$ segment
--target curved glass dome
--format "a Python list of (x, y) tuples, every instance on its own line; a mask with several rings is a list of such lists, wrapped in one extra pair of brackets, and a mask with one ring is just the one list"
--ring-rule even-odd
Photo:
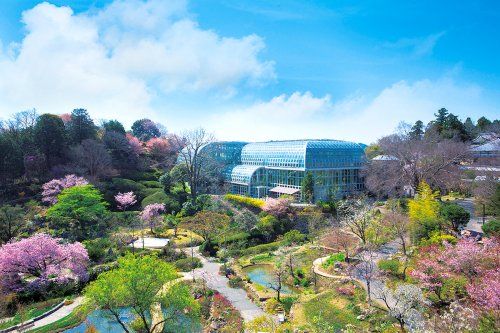
[(235, 184), (248, 185), (251, 183), (252, 177), (256, 172), (258, 170), (263, 168), (262, 166), (250, 165), (238, 165), (234, 167), (226, 174), (227, 180)]
[(346, 167), (360, 167), (364, 158), (364, 150), (362, 146), (357, 143), (335, 140), (295, 140), (293, 141), (275, 141), (259, 143), (250, 143), (244, 146), (241, 152), (241, 163), (249, 165), (258, 165), (276, 168), (298, 169), (302, 170), (311, 169), (339, 168)]

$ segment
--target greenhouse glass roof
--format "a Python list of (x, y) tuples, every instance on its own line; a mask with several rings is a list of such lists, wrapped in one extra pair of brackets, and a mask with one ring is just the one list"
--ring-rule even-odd
[(258, 169), (262, 168), (262, 166), (252, 165), (237, 165), (230, 170), (227, 175), (228, 180), (229, 180), (233, 183), (241, 184), (245, 185), (249, 185), (251, 181), (251, 179), (253, 175)]
[(250, 143), (244, 146), (241, 152), (241, 163), (249, 165), (257, 165), (276, 168), (297, 169), (303, 170), (308, 169), (320, 169), (350, 167), (357, 167), (361, 165), (364, 157), (364, 151), (363, 146), (357, 143), (335, 140), (295, 140), (291, 141), (276, 141), (257, 143)]

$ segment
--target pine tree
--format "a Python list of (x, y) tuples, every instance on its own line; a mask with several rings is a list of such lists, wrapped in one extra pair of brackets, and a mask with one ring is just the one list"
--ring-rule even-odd
[(422, 139), (422, 138), (424, 134), (424, 126), (422, 121), (421, 120), (417, 120), (411, 129), (410, 133), (410, 137), (413, 139), (418, 140)]

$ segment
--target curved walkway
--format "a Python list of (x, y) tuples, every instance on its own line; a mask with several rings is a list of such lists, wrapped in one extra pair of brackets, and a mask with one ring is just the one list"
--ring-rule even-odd
[[(210, 261), (200, 254), (197, 248), (194, 249), (194, 255), (202, 261), (203, 267), (194, 270), (194, 277), (200, 279), (204, 280), (209, 288), (216, 290), (231, 302), (231, 303), (241, 314), (246, 323), (258, 317), (266, 314), (263, 310), (250, 300), (246, 293), (243, 289), (235, 288), (230, 288), (228, 285), (229, 279), (224, 276), (219, 275), (219, 271), (221, 264)], [(191, 255), (191, 248), (185, 248), (186, 254)], [(188, 273), (184, 276), (187, 278), (192, 278), (192, 273)]]
[(80, 295), (80, 297), (75, 298), (71, 304), (62, 306), (62, 307), (53, 313), (46, 317), (40, 320), (34, 322), (34, 325), (28, 328), (27, 331), (45, 326), (52, 323), (57, 321), (65, 317), (71, 313), (74, 309), (83, 303), (84, 297)]
[[(372, 300), (380, 306), (384, 308), (388, 308), (379, 298), (385, 285), (384, 280), (380, 278), (380, 274), (378, 272), (378, 268), (377, 264), (379, 260), (386, 259), (397, 252), (399, 248), (399, 244), (394, 241), (380, 247), (378, 250), (374, 251), (375, 273), (370, 283), (371, 295)], [(318, 258), (313, 261), (313, 272), (319, 275), (327, 278), (336, 279), (349, 278), (348, 276), (338, 275), (332, 275), (321, 270), (321, 265), (329, 256)], [(363, 278), (359, 268), (355, 267), (352, 278), (358, 282), (367, 292), (368, 290), (367, 285), (367, 281)], [(390, 306), (396, 302), (389, 294), (388, 301)], [(358, 256), (362, 256), (365, 252), (361, 252)]]

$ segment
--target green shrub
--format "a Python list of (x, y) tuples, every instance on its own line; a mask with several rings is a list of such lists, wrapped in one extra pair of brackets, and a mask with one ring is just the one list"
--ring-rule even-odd
[(439, 232), (434, 232), (430, 235), (430, 239), (424, 239), (421, 241), (421, 245), (425, 246), (432, 245), (441, 245), (445, 242), (455, 245), (458, 242), (457, 238), (451, 235), (445, 234), (443, 234)]
[(139, 183), (149, 188), (163, 188), (163, 187), (158, 181), (152, 180), (143, 180), (138, 182)]
[(466, 290), (466, 286), (468, 282), (466, 277), (460, 276), (458, 277), (451, 277), (444, 280), (441, 290), (441, 299), (447, 301), (451, 301), (465, 297), (467, 294)]
[(393, 275), (397, 275), (399, 271), (400, 265), (400, 264), (399, 260), (395, 259), (381, 259), (378, 263), (378, 267), (383, 271), (389, 273)]
[(337, 253), (329, 256), (325, 262), (323, 263), (323, 267), (326, 268), (327, 268), (334, 265), (336, 261), (337, 262), (345, 262), (345, 254), (343, 253)]
[(289, 313), (291, 308), (296, 301), (297, 301), (298, 297), (293, 297), (289, 296), (291, 297), (285, 297), (281, 298), (281, 302), (283, 306), (286, 313)]
[(154, 194), (160, 191), (164, 191), (162, 189), (154, 188), (146, 188), (138, 192), (138, 196), (141, 198), (145, 198)]
[(155, 171), (145, 172), (135, 171), (131, 171), (126, 174), (126, 177), (130, 179), (136, 181), (150, 180), (153, 181), (157, 180), (158, 178), (161, 174), (161, 172)]
[(193, 269), (198, 268), (203, 266), (200, 259), (195, 257), (193, 258), (190, 257), (186, 258), (180, 259), (174, 262), (175, 267), (180, 271), (184, 272), (188, 272), (192, 270)]
[(243, 286), (243, 279), (238, 276), (230, 276), (229, 281), (229, 283), (228, 283), (231, 288), (242, 288)]
[(281, 242), (271, 242), (273, 243), (262, 244), (250, 247), (243, 250), (237, 250), (231, 251), (231, 254), (236, 256), (241, 255), (253, 255), (262, 253), (267, 252), (272, 252), (277, 250), (282, 244)]
[(88, 253), (89, 257), (93, 262), (98, 263), (102, 262), (105, 258), (109, 251), (112, 245), (110, 240), (106, 238), (97, 238), (93, 240), (84, 240), (83, 243)]
[(300, 244), (304, 242), (306, 238), (306, 236), (299, 231), (297, 230), (293, 230), (286, 232), (283, 236), (283, 243), (286, 245), (296, 244)]
[(260, 199), (253, 198), (245, 196), (233, 194), (225, 194), (225, 199), (229, 201), (247, 206), (255, 208), (262, 209), (262, 208), (264, 204), (264, 200)]
[(118, 192), (123, 192), (121, 193), (132, 191), (136, 193), (137, 193), (147, 188), (143, 185), (134, 181), (134, 180), (122, 178), (113, 178), (112, 181), (112, 185), (115, 191)]
[(164, 192), (161, 188), (160, 190), (156, 189), (156, 192), (148, 196), (142, 200), (141, 205), (143, 208), (148, 205), (150, 204), (157, 203), (163, 203), (165, 206), (165, 211), (171, 213), (172, 211), (176, 212), (180, 211), (181, 207), (178, 201), (173, 197), (164, 193)]
[(249, 233), (245, 232), (238, 232), (223, 238), (219, 238), (219, 242), (228, 243), (232, 243), (240, 241), (246, 241), (251, 236)]
[(148, 205), (156, 203), (163, 203), (168, 200), (168, 196), (162, 191), (164, 190), (154, 190), (156, 191), (152, 194), (144, 198), (141, 203), (142, 208), (146, 207)]
[(491, 220), (485, 223), (482, 227), (483, 233), (484, 231), (485, 236), (489, 237), (493, 237), (493, 236), (497, 237), (500, 236), (500, 220), (496, 219), (497, 220)]

